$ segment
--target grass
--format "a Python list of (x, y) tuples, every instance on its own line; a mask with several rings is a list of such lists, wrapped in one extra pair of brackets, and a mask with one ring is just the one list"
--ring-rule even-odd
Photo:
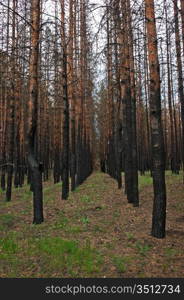
[(116, 218), (120, 217), (121, 214), (120, 211), (114, 211), (113, 216)]
[(60, 212), (58, 216), (58, 220), (57, 221), (52, 227), (54, 229), (63, 229), (67, 228), (69, 221), (67, 217), (65, 216), (63, 212)]
[[(59, 237), (54, 237), (32, 238), (25, 240), (27, 241), (21, 240), (16, 241), (15, 237), (8, 237), (0, 240), (0, 258), (3, 268), (9, 277), (15, 276), (20, 278), (23, 274), (20, 273), (21, 269), (21, 265), (30, 269), (37, 264), (41, 269), (39, 276), (43, 276), (47, 277), (56, 274), (61, 277), (74, 276), (80, 276), (81, 273), (89, 277), (93, 275), (93, 273), (98, 273), (103, 261), (103, 259), (96, 249), (92, 248), (90, 242), (87, 240), (83, 246), (79, 245), (78, 241), (72, 240), (65, 240)], [(9, 268), (13, 261), (14, 263), (12, 266), (13, 270)], [(37, 276), (37, 272), (31, 276)]]
[(0, 240), (0, 258), (4, 258), (9, 257), (9, 255), (17, 253), (17, 252), (19, 248), (17, 243), (13, 237), (12, 238), (10, 237), (6, 237)]
[(139, 175), (138, 182), (139, 180), (139, 188), (141, 189), (145, 187), (146, 186), (152, 185), (153, 181), (152, 176), (151, 178), (150, 172), (146, 172), (144, 176)]
[(165, 171), (165, 174), (168, 178), (169, 179), (177, 181), (179, 180), (180, 181), (184, 180), (183, 179), (183, 171), (180, 171), (179, 174), (172, 173), (170, 170), (166, 170), (168, 171)]
[(130, 262), (132, 258), (128, 256), (123, 256), (125, 257), (119, 256), (115, 256), (113, 259), (113, 264), (114, 264), (116, 268), (119, 273), (125, 273), (127, 270), (128, 265)]
[(80, 198), (81, 202), (86, 203), (90, 203), (92, 200), (88, 195), (84, 195)]
[(76, 234), (82, 233), (84, 230), (81, 226), (74, 225), (72, 226), (68, 226), (66, 229), (66, 231), (67, 233)]
[[(153, 184), (153, 178), (151, 176), (150, 172), (145, 172), (145, 174), (143, 175), (139, 175), (138, 182), (139, 180), (139, 188), (141, 189), (147, 186), (149, 186)], [(182, 181), (183, 179), (183, 173), (181, 170), (179, 174), (173, 174), (170, 170), (166, 170), (168, 171), (165, 171), (166, 180), (167, 184), (170, 184), (174, 182)]]
[(89, 218), (86, 216), (84, 216), (80, 219), (83, 224), (86, 225), (90, 223)]
[[(88, 241), (84, 246), (79, 246), (78, 242), (73, 240), (65, 240), (59, 237), (53, 237), (51, 237), (35, 238), (28, 239), (26, 243), (21, 242), (21, 248), (13, 240), (9, 239), (3, 240), (0, 246), (1, 254), (0, 258), (6, 259), (8, 260), (10, 255), (15, 257), (15, 253), (17, 255), (17, 259), (21, 257), (22, 262), (22, 266), (29, 266), (29, 271), (33, 272), (34, 268), (32, 269), (31, 265), (39, 267), (35, 274), (31, 273), (33, 277), (41, 275), (45, 277), (52, 276), (52, 274), (56, 274), (62, 277), (72, 276), (76, 277), (80, 276), (81, 272), (86, 276), (92, 276), (94, 272), (98, 273), (103, 262), (102, 256), (93, 248)], [(17, 278), (22, 276), (22, 274), (17, 272), (16, 274)], [(23, 271), (19, 265), (19, 271)], [(39, 275), (40, 269), (41, 267), (41, 274)], [(12, 273), (9, 271), (9, 277)], [(16, 265), (18, 262), (16, 260)], [(8, 268), (5, 270), (8, 271)]]
[(141, 242), (137, 241), (135, 245), (135, 247), (138, 251), (138, 253), (142, 256), (147, 256), (148, 252), (151, 250), (152, 246), (147, 244), (142, 244)]
[(101, 256), (91, 247), (90, 243), (86, 243), (86, 245), (80, 248), (76, 241), (64, 240), (59, 237), (47, 237), (49, 238), (44, 238), (38, 241), (36, 246), (38, 251), (39, 255), (42, 253), (44, 258), (50, 260), (50, 269), (60, 272), (62, 269), (66, 274), (78, 276), (81, 271), (89, 275), (93, 273), (98, 271), (98, 266), (102, 261)]
[(5, 277), (17, 277), (17, 271), (21, 263), (21, 261), (18, 257), (19, 251), (20, 253), (20, 248), (17, 241), (15, 237), (11, 236), (9, 236), (1, 239), (0, 240), (0, 258), (1, 274), (4, 274)]
[(168, 259), (172, 258), (177, 254), (177, 250), (174, 249), (170, 247), (169, 248), (165, 248), (164, 251), (165, 256), (169, 258)]
[(5, 215), (1, 215), (0, 218), (0, 229), (2, 230), (6, 230), (12, 228), (14, 224), (15, 223), (17, 218), (12, 214), (3, 214)]

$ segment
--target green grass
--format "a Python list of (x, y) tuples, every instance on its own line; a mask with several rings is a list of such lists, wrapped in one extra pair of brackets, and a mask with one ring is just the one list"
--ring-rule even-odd
[(47, 261), (47, 270), (50, 270), (51, 274), (54, 271), (60, 273), (64, 276), (68, 274), (72, 276), (78, 276), (82, 272), (87, 275), (90, 275), (94, 273), (99, 271), (99, 268), (102, 263), (102, 258), (95, 249), (92, 248), (88, 241), (83, 247), (79, 247), (77, 241), (60, 239), (60, 237), (46, 237), (48, 238), (43, 238), (35, 242), (36, 248), (35, 246), (34, 251), (38, 252), (38, 256), (42, 256), (42, 262)]
[(18, 245), (16, 241), (13, 237), (5, 237), (0, 240), (0, 258), (4, 258), (9, 257), (9, 255), (17, 253), (18, 249), (19, 249)]
[(151, 177), (149, 172), (146, 172), (148, 173), (144, 173), (146, 174), (142, 176), (140, 174), (139, 177), (139, 188), (144, 188), (142, 187), (148, 186), (153, 184), (153, 180), (152, 177)]
[(114, 256), (112, 261), (116, 268), (119, 273), (125, 273), (127, 270), (128, 264), (130, 263), (131, 259), (131, 257), (127, 256)]
[(3, 214), (5, 215), (1, 215), (0, 218), (0, 229), (2, 230), (6, 230), (12, 228), (14, 224), (15, 223), (17, 218), (14, 215), (10, 214)]
[[(169, 170), (167, 170), (166, 172), (165, 170), (166, 182), (168, 184), (175, 182), (181, 181), (182, 183), (183, 177), (183, 173), (181, 170), (179, 174), (174, 174)], [(139, 175), (139, 188), (143, 188), (145, 187), (153, 184), (153, 178), (151, 176), (150, 172), (145, 172), (145, 175)]]
[(0, 260), (1, 274), (4, 273), (6, 277), (17, 277), (17, 272), (22, 262), (18, 257), (18, 254), (20, 250), (20, 248), (17, 241), (15, 237), (11, 236), (10, 236), (0, 239)]
[(88, 183), (90, 184), (86, 184), (86, 188), (88, 189), (88, 188), (92, 189), (97, 188), (98, 190), (98, 184), (94, 183)]
[(171, 258), (172, 258), (178, 253), (177, 250), (176, 250), (172, 248), (165, 248), (164, 251), (165, 256), (170, 259)]
[(89, 195), (84, 195), (80, 198), (81, 202), (85, 203), (89, 203), (93, 201), (92, 200)]
[(85, 231), (81, 226), (75, 225), (71, 225), (73, 226), (66, 226), (68, 227), (64, 230), (68, 233), (75, 234), (81, 233)]
[(84, 217), (81, 217), (80, 221), (85, 225), (89, 224), (90, 222), (88, 217), (86, 216), (82, 216)]
[(152, 246), (147, 244), (143, 244), (138, 241), (137, 243), (136, 241), (135, 247), (138, 251), (141, 256), (147, 256), (148, 252), (151, 250)]
[[(98, 273), (103, 263), (103, 259), (96, 249), (92, 248), (88, 239), (83, 245), (79, 245), (78, 241), (72, 240), (66, 240), (59, 237), (32, 237), (25, 239), (16, 239), (13, 235), (0, 240), (0, 259), (1, 269), (5, 271), (6, 277), (44, 277), (53, 276), (53, 274), (57, 274), (57, 276), (64, 277), (72, 276), (73, 277), (79, 277), (82, 275), (88, 277)], [(38, 270), (34, 272), (35, 267)]]
[(0, 196), (4, 194), (5, 193), (1, 188), (0, 186)]
[(183, 171), (180, 171), (179, 174), (174, 174), (170, 171), (166, 171), (165, 174), (166, 174), (167, 184), (172, 184), (174, 182), (179, 182), (183, 183)]
[(121, 214), (119, 210), (118, 211), (114, 211), (113, 215), (115, 219), (116, 218), (117, 218), (121, 216)]
[(69, 219), (65, 216), (63, 212), (60, 212), (58, 218), (57, 222), (51, 227), (54, 229), (65, 229), (67, 228), (69, 223)]

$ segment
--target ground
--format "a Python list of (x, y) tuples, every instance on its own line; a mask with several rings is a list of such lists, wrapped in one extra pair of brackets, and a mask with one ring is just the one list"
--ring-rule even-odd
[(50, 182), (44, 183), (44, 212), (45, 222), (40, 225), (32, 225), (32, 195), (27, 185), (20, 189), (13, 189), (13, 200), (8, 203), (4, 202), (4, 193), (0, 191), (0, 208), (1, 212), (0, 219), (0, 277), (48, 277), (52, 278), (77, 277), (91, 277), (95, 278), (108, 277), (130, 277), (135, 278), (140, 277), (184, 277), (184, 251), (183, 247), (184, 229), (184, 193), (182, 175), (173, 175), (167, 171), (167, 224), (166, 239), (157, 239), (150, 236), (153, 195), (152, 186), (152, 180), (149, 174), (139, 177), (140, 197), (140, 207), (136, 208), (127, 203), (126, 197), (122, 190), (117, 190), (117, 183), (107, 175), (96, 171), (79, 187), (70, 196), (68, 200), (61, 200), (61, 184), (54, 185)]

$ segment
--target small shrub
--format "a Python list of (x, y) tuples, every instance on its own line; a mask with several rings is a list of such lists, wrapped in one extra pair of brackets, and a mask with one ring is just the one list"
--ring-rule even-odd
[(113, 259), (113, 263), (116, 267), (118, 272), (123, 273), (125, 273), (127, 270), (127, 265), (130, 261), (131, 260), (130, 257), (124, 256), (126, 257), (115, 256)]
[(146, 256), (148, 252), (151, 248), (151, 245), (146, 244), (142, 244), (139, 242), (137, 242), (135, 246), (139, 252), (141, 254), (139, 255)]
[(89, 218), (87, 216), (83, 216), (80, 220), (81, 220), (81, 222), (85, 225), (89, 224)]
[(92, 201), (88, 195), (83, 195), (80, 200), (82, 201), (80, 202), (86, 203), (90, 203)]

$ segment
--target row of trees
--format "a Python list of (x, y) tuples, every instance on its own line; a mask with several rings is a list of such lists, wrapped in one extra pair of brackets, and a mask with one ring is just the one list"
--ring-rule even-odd
[(62, 199), (67, 199), (70, 187), (73, 191), (92, 172), (93, 164), (93, 123), (94, 113), (92, 96), (93, 76), (91, 69), (92, 54), (91, 49), (90, 32), (88, 24), (88, 1), (78, 1), (70, 0), (68, 4), (63, 0), (51, 2), (49, 6), (49, 13), (45, 1), (37, 0), (26, 1), (20, 0), (7, 0), (0, 3), (2, 20), (0, 60), (0, 154), (1, 176), (1, 188), (6, 191), (6, 202), (11, 200), (12, 183), (13, 179), (15, 187), (21, 187), (24, 183), (26, 174), (33, 193), (34, 213), (33, 223), (38, 224), (43, 222), (43, 202), (42, 179), (47, 180), (52, 169), (55, 183), (62, 180)]
[(108, 173), (117, 180), (119, 189), (122, 187), (121, 172), (125, 171), (125, 191), (129, 203), (139, 207), (138, 178), (138, 170), (142, 174), (150, 169), (153, 177), (154, 196), (152, 226), (152, 235), (158, 238), (165, 237), (166, 206), (165, 170), (170, 169), (177, 174), (184, 164), (183, 154), (184, 150), (183, 142), (184, 138), (183, 130), (184, 126), (183, 120), (184, 116), (183, 105), (184, 101), (183, 88), (182, 51), (184, 38), (184, 3), (177, 0), (171, 1), (157, 1), (149, 0), (141, 1), (106, 1), (106, 12), (104, 16), (106, 20), (104, 24), (106, 35), (105, 59), (106, 63), (106, 77), (101, 86), (98, 95), (99, 100), (98, 107), (101, 170)]
[[(1, 14), (0, 53), (0, 150), (1, 188), (6, 191), (6, 201), (11, 201), (12, 180), (16, 188), (22, 186), (26, 176), (33, 192), (34, 214), (34, 223), (38, 224), (43, 221), (43, 204), (42, 179), (47, 180), (52, 172), (55, 184), (62, 180), (62, 199), (67, 199), (70, 185), (72, 192), (93, 171), (95, 150), (99, 148), (100, 168), (118, 181), (118, 188), (122, 188), (122, 170), (125, 175), (125, 191), (129, 203), (139, 207), (138, 170), (142, 174), (150, 169), (153, 178), (154, 196), (152, 226), (152, 235), (161, 239), (165, 236), (166, 204), (165, 170), (170, 169), (177, 175), (184, 164), (184, 99), (183, 76), (184, 22), (184, 2), (180, 0), (159, 1), (149, 0), (105, 0), (102, 4), (104, 11), (100, 24), (103, 28), (100, 37), (106, 36), (105, 46), (101, 54), (106, 66), (105, 79), (101, 85), (95, 102), (93, 81), (95, 64), (93, 43), (90, 17), (98, 7), (86, 0), (56, 0), (51, 2), (43, 0), (7, 0), (0, 3)], [(98, 43), (102, 48), (102, 40)]]

